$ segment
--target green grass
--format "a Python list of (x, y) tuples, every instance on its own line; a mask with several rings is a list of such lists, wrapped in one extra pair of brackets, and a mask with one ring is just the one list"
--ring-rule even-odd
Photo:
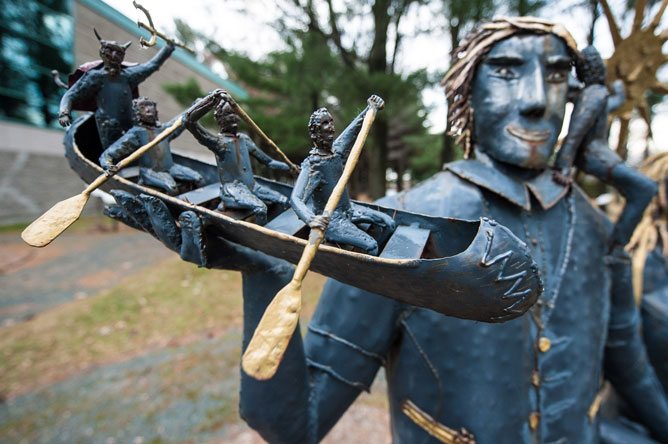
[[(0, 397), (5, 399), (62, 379), (92, 366), (118, 361), (152, 348), (162, 347), (174, 341), (185, 342), (212, 334), (221, 334), (231, 327), (240, 327), (242, 322), (241, 275), (235, 272), (201, 269), (193, 265), (176, 260), (166, 262), (146, 270), (140, 275), (131, 277), (112, 288), (90, 298), (61, 305), (55, 309), (37, 316), (29, 321), (5, 328), (0, 338)], [(311, 316), (325, 279), (320, 275), (309, 273), (303, 287), (305, 316)]]

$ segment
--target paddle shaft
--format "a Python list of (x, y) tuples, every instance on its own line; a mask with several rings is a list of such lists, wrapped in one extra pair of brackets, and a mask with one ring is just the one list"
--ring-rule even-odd
[(277, 145), (267, 136), (238, 104), (234, 101), (228, 102), (232, 105), (235, 111), (253, 130), (255, 132), (280, 155), (284, 162), (288, 164), (293, 171), (293, 172), (298, 173), (299, 170), (297, 166), (293, 164)]
[(81, 194), (88, 195), (100, 186), (120, 170), (143, 155), (147, 151), (162, 141), (182, 125), (183, 118), (181, 115), (172, 125), (164, 130), (150, 142), (144, 145), (115, 165), (114, 172), (109, 174), (107, 173), (101, 175), (88, 186)]
[[(326, 229), (325, 225), (325, 229), (315, 228), (311, 229), (308, 242), (297, 265), (291, 281), (279, 291), (267, 308), (259, 322), (242, 358), (242, 367), (247, 374), (259, 380), (265, 380), (271, 378), (276, 372), (290, 340), (298, 323), (302, 304), (301, 286), (305, 276), (324, 236)], [(351, 151), (343, 172), (328, 200), (323, 214), (331, 215), (336, 208), (344, 191), (348, 180), (359, 158), (364, 143), (378, 108), (371, 106), (365, 117), (360, 131)]]

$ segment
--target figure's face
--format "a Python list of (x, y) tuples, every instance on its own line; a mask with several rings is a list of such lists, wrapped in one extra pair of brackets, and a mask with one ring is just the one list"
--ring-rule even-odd
[(479, 66), (472, 87), (471, 105), (474, 111), (474, 138), (477, 149), (502, 162), (526, 168), (537, 169), (545, 168), (556, 144), (563, 122), (568, 89), (567, 81), (570, 68), (570, 59), (564, 42), (552, 34), (514, 36), (495, 44)]
[(158, 120), (158, 113), (156, 105), (154, 102), (144, 101), (137, 104), (140, 114), (142, 122), (154, 126)]
[(312, 137), (316, 146), (323, 151), (331, 151), (334, 139), (335, 131), (333, 117), (328, 113), (326, 113), (320, 117), (320, 120), (315, 132)]
[(119, 46), (107, 45), (103, 45), (100, 49), (100, 55), (105, 65), (110, 66), (120, 66), (124, 59), (125, 53), (125, 49)]
[(229, 113), (224, 113), (221, 117), (217, 118), (217, 122), (221, 130), (221, 132), (226, 133), (233, 134), (237, 134), (239, 122), (240, 120), (236, 113), (231, 112)]

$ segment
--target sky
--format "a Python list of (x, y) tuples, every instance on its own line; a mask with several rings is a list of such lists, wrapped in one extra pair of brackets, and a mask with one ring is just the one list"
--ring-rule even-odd
[[(191, 26), (207, 35), (213, 36), (222, 47), (240, 49), (255, 60), (270, 52), (284, 48), (283, 42), (272, 24), (281, 13), (274, 1), (256, 0), (140, 0), (141, 4), (149, 10), (157, 29), (168, 35), (174, 35), (174, 18), (180, 18)], [(401, 47), (399, 71), (408, 72), (425, 67), (430, 73), (443, 73), (447, 70), (450, 47), (444, 14), (438, 9), (440, 2), (429, 2), (432, 4), (413, 9), (411, 14), (402, 21), (402, 31), (407, 34), (416, 29), (427, 30), (412, 37), (405, 38)], [(540, 15), (565, 24), (581, 48), (585, 46), (589, 17), (587, 12), (574, 6), (579, 0), (564, 0), (551, 3), (542, 10)], [(431, 132), (436, 133), (444, 131), (446, 110), (443, 89), (436, 84), (423, 92), (424, 101), (431, 109), (428, 118)], [(655, 137), (656, 149), (668, 150), (668, 104), (657, 105), (652, 127)], [(594, 44), (604, 58), (610, 57), (614, 49), (605, 18), (601, 17), (597, 22)], [(146, 21), (142, 13), (133, 6), (131, 0), (103, 0), (132, 19)], [(632, 135), (629, 142), (631, 151), (643, 143), (646, 128), (643, 122), (635, 122), (632, 126)], [(614, 11), (621, 12), (623, 0), (608, 0)], [(221, 64), (213, 67), (218, 73), (227, 77)], [(354, 22), (346, 25), (348, 30), (363, 25)], [(668, 20), (664, 20), (662, 28), (667, 28)], [(624, 26), (628, 27), (631, 21), (627, 20)], [(614, 137), (615, 127), (610, 135)], [(621, 35), (626, 35), (624, 27)]]

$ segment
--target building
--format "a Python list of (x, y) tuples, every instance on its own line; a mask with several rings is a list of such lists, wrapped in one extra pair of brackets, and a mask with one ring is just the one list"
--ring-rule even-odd
[[(58, 107), (63, 90), (56, 86), (51, 74), (54, 69), (59, 71), (63, 80), (77, 65), (99, 59), (99, 44), (93, 32), (94, 26), (103, 39), (132, 43), (126, 54), (126, 61), (143, 62), (151, 58), (164, 43), (160, 38), (155, 48), (141, 48), (138, 41), (140, 35), (148, 39), (148, 32), (139, 30), (136, 23), (100, 0), (24, 0), (20, 2), (1, 1), (0, 16), (0, 140), (0, 224), (30, 221), (40, 215), (56, 202), (81, 192), (85, 185), (70, 168), (65, 158), (62, 142), (64, 131), (58, 124)], [(186, 51), (177, 48), (172, 56), (157, 73), (140, 85), (140, 95), (149, 97), (157, 102), (161, 120), (169, 120), (184, 109), (163, 89), (165, 84), (183, 82), (193, 78), (204, 92), (223, 87), (240, 100), (246, 98), (246, 93), (241, 87), (219, 76)], [(186, 132), (173, 143), (175, 151), (185, 151), (206, 157), (211, 154), (203, 148)], [(101, 203), (91, 201), (86, 209), (99, 212)]]

